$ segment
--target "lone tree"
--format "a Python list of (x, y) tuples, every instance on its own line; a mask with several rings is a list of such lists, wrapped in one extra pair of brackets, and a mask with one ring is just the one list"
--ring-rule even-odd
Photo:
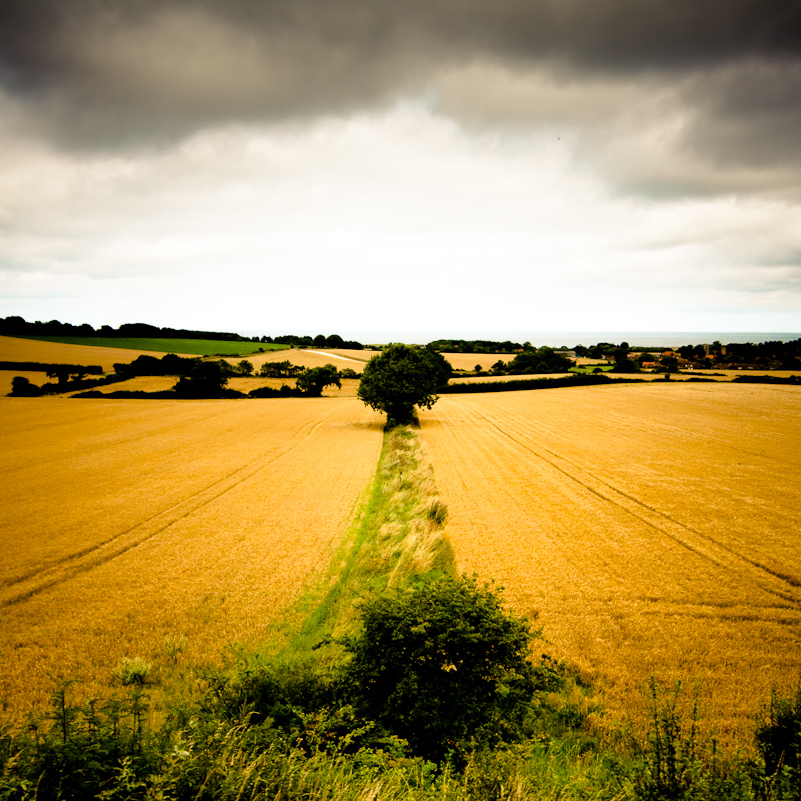
[(357, 396), (367, 405), (378, 411), (386, 413), (389, 424), (405, 424), (412, 421), (415, 406), (430, 408), (438, 400), (437, 389), (447, 383), (452, 371), (450, 365), (440, 353), (432, 350), (396, 343), (386, 347), (381, 354), (374, 356), (365, 366), (359, 386)]

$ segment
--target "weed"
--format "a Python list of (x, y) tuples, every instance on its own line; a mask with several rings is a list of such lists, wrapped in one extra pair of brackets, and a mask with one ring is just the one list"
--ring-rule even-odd
[(186, 647), (187, 643), (187, 639), (185, 635), (179, 635), (181, 636), (173, 637), (169, 636), (165, 637), (164, 645), (165, 653), (168, 659), (175, 664), (178, 660), (178, 657), (182, 654)]
[(433, 522), (438, 526), (443, 526), (446, 522), (448, 513), (447, 506), (438, 499), (433, 499), (429, 505), (426, 514), (427, 518)]
[(124, 686), (131, 686), (129, 685), (141, 686), (145, 684), (152, 667), (151, 664), (138, 657), (124, 657), (114, 671), (114, 677)]

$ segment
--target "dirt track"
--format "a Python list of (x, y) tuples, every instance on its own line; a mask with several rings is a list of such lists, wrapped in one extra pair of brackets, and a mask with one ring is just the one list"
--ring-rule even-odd
[(45, 673), (83, 680), (85, 692), (102, 691), (121, 657), (139, 655), (158, 666), (165, 663), (165, 638), (187, 637), (187, 658), (210, 658), (228, 643), (255, 641), (299, 592), (310, 575), (327, 564), (359, 498), (373, 477), (382, 441), (382, 419), (354, 399), (215, 401), (88, 401), (49, 399), (1, 399), (0, 478), (0, 654), (0, 696), (14, 713), (30, 704), (41, 704), (53, 687)]
[(771, 685), (793, 683), (801, 665), (801, 389), (787, 387), (669, 384), (582, 388), (442, 398), (432, 410), (421, 414), (423, 440), (432, 457), (439, 491), (451, 514), (447, 528), (461, 569), (499, 580), (513, 605), (527, 614), (537, 614), (554, 649), (607, 689), (607, 697), (614, 710), (637, 712), (638, 685), (652, 672), (668, 682), (678, 677), (704, 680), (710, 712), (724, 732), (742, 735), (751, 726), (747, 715), (768, 696)]

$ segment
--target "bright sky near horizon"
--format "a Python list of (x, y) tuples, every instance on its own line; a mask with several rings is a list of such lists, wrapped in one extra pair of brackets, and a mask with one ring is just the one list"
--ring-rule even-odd
[(792, 0), (494, 0), (262, 0), (7, 0), (0, 7), (0, 315), (114, 326), (127, 322), (216, 330), (339, 334), (350, 337), (479, 336), (507, 331), (800, 331), (801, 321), (801, 7)]

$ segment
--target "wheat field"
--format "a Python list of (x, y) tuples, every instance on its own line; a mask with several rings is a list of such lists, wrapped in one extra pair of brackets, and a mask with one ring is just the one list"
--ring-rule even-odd
[(256, 642), (298, 595), (310, 577), (327, 565), (373, 475), (382, 443), (382, 419), (353, 398), (226, 401), (3, 399), (0, 405), (0, 703), (11, 720), (44, 706), (58, 678), (77, 679), (82, 695), (107, 692), (114, 668), (123, 657), (140, 657), (158, 667), (164, 664), (175, 643), (181, 643), (184, 661), (212, 661), (227, 644)]
[(788, 387), (663, 382), (636, 386), (576, 388), (470, 396), (447, 396), (421, 416), (421, 437), (433, 461), (438, 489), (450, 515), (447, 529), (460, 569), (499, 580), (511, 605), (539, 621), (554, 655), (567, 660), (602, 689), (609, 710), (641, 721), (644, 700), (639, 689), (651, 673), (668, 685), (676, 680), (699, 682), (707, 721), (728, 745), (746, 743), (756, 705), (768, 699), (771, 688), (794, 685), (801, 662), (801, 389)]

